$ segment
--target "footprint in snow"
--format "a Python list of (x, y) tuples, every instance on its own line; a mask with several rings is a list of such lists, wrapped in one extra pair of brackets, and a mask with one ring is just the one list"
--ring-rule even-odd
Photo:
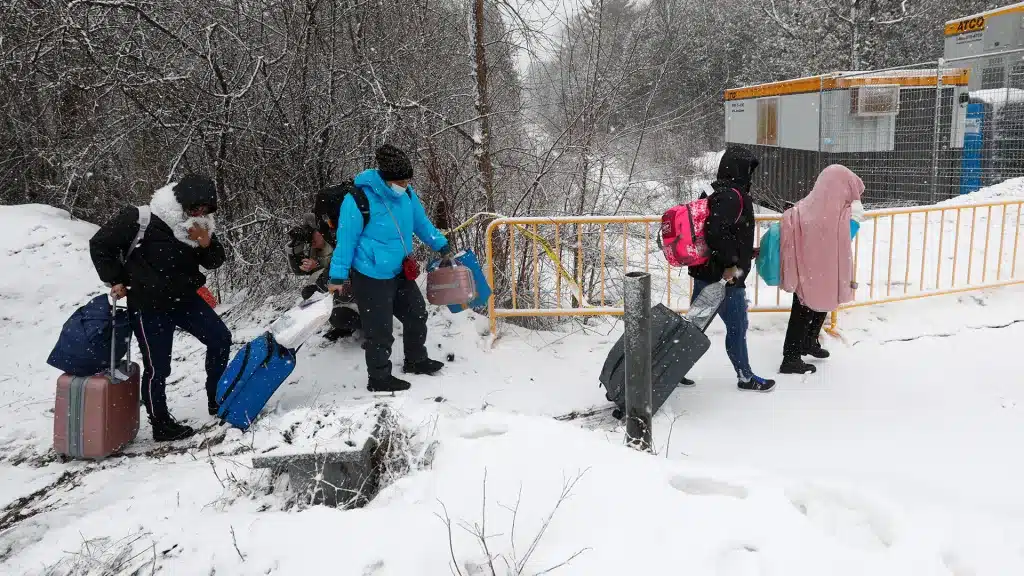
[(745, 487), (733, 485), (728, 483), (709, 478), (682, 476), (681, 475), (672, 477), (669, 482), (671, 486), (677, 490), (686, 494), (698, 496), (725, 496), (739, 499), (743, 499), (747, 497), (748, 491)]
[(462, 438), (469, 439), (478, 439), (488, 437), (500, 436), (508, 432), (507, 426), (498, 424), (489, 424), (476, 427), (466, 431), (461, 434)]
[(800, 488), (787, 490), (787, 496), (794, 507), (814, 525), (828, 534), (853, 546), (864, 548), (891, 547), (895, 539), (895, 526), (891, 517), (855, 495), (821, 487), (805, 486)]
[(719, 576), (760, 576), (764, 573), (757, 547), (749, 544), (729, 548), (721, 553), (718, 557), (715, 574)]
[(375, 562), (364, 567), (363, 576), (372, 576), (376, 574), (383, 569), (385, 564), (383, 560), (378, 560)]
[(976, 571), (965, 563), (956, 553), (949, 551), (942, 554), (942, 561), (951, 574), (951, 576), (976, 576)]

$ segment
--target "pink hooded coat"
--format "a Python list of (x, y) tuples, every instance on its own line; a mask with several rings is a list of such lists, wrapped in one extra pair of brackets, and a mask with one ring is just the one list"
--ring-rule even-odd
[(806, 307), (819, 312), (828, 312), (836, 309), (842, 304), (853, 300), (853, 262), (850, 235), (851, 204), (861, 198), (864, 188), (863, 180), (843, 165), (830, 165), (821, 172), (810, 194), (783, 214), (781, 225), (781, 288), (797, 295)]

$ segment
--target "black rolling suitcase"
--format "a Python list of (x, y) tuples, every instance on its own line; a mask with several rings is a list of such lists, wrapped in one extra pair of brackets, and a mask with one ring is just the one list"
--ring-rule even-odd
[[(686, 318), (659, 303), (651, 309), (652, 371), (652, 405), (654, 413), (662, 406), (690, 370), (710, 347), (710, 341), (704, 333), (717, 313), (725, 297), (725, 283), (721, 282), (706, 287), (692, 304)], [(616, 404), (615, 418), (621, 418), (625, 409), (625, 385), (624, 341), (621, 337), (611, 350), (602, 369), (599, 380), (606, 390), (606, 398)]]

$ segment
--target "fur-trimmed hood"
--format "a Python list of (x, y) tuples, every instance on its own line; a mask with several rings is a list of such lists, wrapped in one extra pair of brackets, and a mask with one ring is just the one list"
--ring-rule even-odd
[(192, 226), (197, 225), (204, 227), (213, 235), (215, 228), (215, 218), (211, 215), (196, 217), (189, 216), (176, 197), (174, 188), (178, 184), (172, 183), (157, 190), (152, 197), (149, 205), (152, 214), (168, 225), (172, 230), (176, 239), (192, 247), (199, 247), (198, 242), (191, 240), (188, 231)]

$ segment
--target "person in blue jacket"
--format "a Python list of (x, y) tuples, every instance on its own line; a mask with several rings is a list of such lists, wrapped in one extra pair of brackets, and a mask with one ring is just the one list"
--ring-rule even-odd
[(369, 379), (367, 389), (372, 392), (391, 392), (409, 389), (411, 384), (392, 375), (393, 316), (402, 322), (405, 360), (402, 372), (421, 375), (433, 375), (443, 368), (443, 363), (429, 358), (425, 344), (427, 335), (427, 313), (424, 298), (414, 279), (419, 272), (412, 258), (413, 234), (433, 250), (442, 254), (449, 253), (448, 240), (431, 222), (410, 183), (414, 173), (410, 159), (401, 149), (385, 144), (374, 153), (378, 168), (366, 170), (355, 177), (354, 184), (367, 197), (370, 215), (366, 225), (352, 193), (347, 195), (342, 203), (338, 220), (337, 242), (329, 269), (331, 292), (342, 292), (344, 281), (349, 280), (361, 317), (366, 362)]

